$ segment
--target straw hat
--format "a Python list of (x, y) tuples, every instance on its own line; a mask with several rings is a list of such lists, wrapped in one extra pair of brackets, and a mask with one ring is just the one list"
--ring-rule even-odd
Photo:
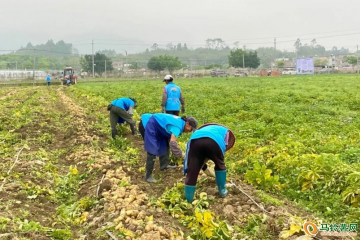
[(233, 147), (235, 143), (235, 136), (233, 132), (227, 127), (221, 124), (215, 123), (208, 123), (204, 124), (198, 128), (198, 130), (202, 128), (207, 126), (214, 125), (222, 126), (228, 129), (229, 130), (229, 134), (228, 145), (226, 147), (226, 151), (227, 151)]

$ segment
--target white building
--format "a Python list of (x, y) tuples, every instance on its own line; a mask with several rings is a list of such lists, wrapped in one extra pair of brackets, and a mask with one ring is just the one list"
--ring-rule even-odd
[(0, 81), (8, 80), (23, 79), (32, 79), (34, 73), (35, 79), (46, 79), (47, 73), (44, 71), (36, 71), (34, 72), (30, 70), (0, 70)]

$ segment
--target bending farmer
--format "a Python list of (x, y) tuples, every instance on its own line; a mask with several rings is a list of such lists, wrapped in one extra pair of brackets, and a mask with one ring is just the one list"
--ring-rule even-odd
[(227, 190), (225, 186), (226, 182), (226, 169), (224, 161), (224, 155), (226, 151), (233, 147), (235, 140), (234, 134), (227, 128), (221, 125), (212, 123), (210, 124), (206, 124), (200, 127), (197, 131), (193, 133), (188, 142), (184, 164), (184, 174), (186, 174), (185, 187), (185, 197), (190, 204), (193, 200), (197, 180), (200, 170), (204, 164), (205, 159), (211, 159), (215, 164), (215, 173), (217, 186), (221, 197), (225, 197), (227, 194)]
[(147, 152), (146, 171), (145, 180), (152, 183), (157, 181), (152, 177), (152, 173), (154, 168), (154, 163), (156, 156), (159, 156), (160, 164), (160, 170), (163, 170), (171, 168), (176, 168), (176, 166), (169, 165), (169, 147), (174, 155), (175, 156), (183, 159), (184, 155), (177, 143), (177, 137), (184, 132), (188, 132), (195, 131), (197, 126), (197, 122), (195, 118), (191, 117), (180, 117), (172, 115), (166, 114), (158, 113), (150, 116), (146, 114), (142, 115), (142, 123), (145, 129), (144, 136), (144, 147)]
[(111, 102), (111, 103), (108, 107), (109, 112), (110, 110), (110, 118), (111, 130), (112, 138), (115, 138), (117, 134), (117, 130), (116, 127), (117, 123), (122, 123), (127, 122), (130, 126), (132, 134), (135, 135), (136, 133), (136, 128), (135, 123), (132, 118), (133, 113), (133, 109), (137, 106), (137, 103), (135, 99), (131, 98), (120, 98)]
[(181, 104), (181, 112), (184, 113), (185, 111), (185, 104), (184, 99), (182, 96), (181, 90), (178, 86), (173, 83), (173, 77), (170, 75), (166, 75), (163, 80), (166, 84), (166, 85), (163, 90), (163, 94), (161, 106), (162, 108), (162, 113), (166, 112), (166, 113), (174, 115), (179, 116), (180, 106), (180, 102)]
[(145, 132), (145, 127), (147, 124), (147, 123), (149, 120), (154, 114), (148, 113), (149, 114), (145, 114), (141, 115), (141, 117), (138, 127), (138, 129), (141, 135), (143, 140), (144, 140)]

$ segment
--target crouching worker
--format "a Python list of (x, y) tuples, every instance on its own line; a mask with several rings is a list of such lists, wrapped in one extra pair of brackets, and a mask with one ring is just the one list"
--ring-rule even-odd
[(235, 140), (234, 134), (226, 127), (219, 124), (210, 123), (202, 126), (196, 131), (193, 133), (188, 142), (184, 164), (184, 174), (186, 174), (185, 187), (185, 197), (190, 204), (193, 201), (197, 179), (200, 171), (203, 167), (206, 159), (209, 159), (213, 161), (215, 165), (215, 173), (217, 186), (221, 197), (225, 197), (228, 191), (225, 186), (226, 182), (226, 167), (224, 161), (224, 155), (226, 151), (233, 147)]
[(133, 113), (133, 109), (137, 106), (137, 103), (135, 99), (129, 98), (120, 98), (113, 101), (112, 101), (110, 105), (108, 105), (108, 109), (110, 112), (110, 118), (111, 130), (112, 138), (115, 138), (117, 134), (117, 128), (116, 130), (117, 123), (122, 123), (127, 122), (130, 126), (132, 134), (135, 135), (136, 133), (136, 127), (135, 123), (132, 118)]
[(159, 156), (160, 164), (160, 170), (175, 168), (177, 167), (169, 165), (169, 154), (171, 149), (173, 155), (180, 158), (184, 158), (184, 155), (177, 143), (177, 137), (184, 132), (188, 132), (195, 131), (197, 126), (197, 122), (195, 118), (191, 117), (180, 117), (168, 114), (157, 113), (155, 114), (146, 114), (142, 115), (142, 124), (144, 128), (142, 135), (144, 139), (144, 146), (147, 153), (146, 170), (145, 180), (151, 183), (155, 183), (157, 180), (153, 178), (152, 174), (154, 167), (154, 163), (156, 156)]

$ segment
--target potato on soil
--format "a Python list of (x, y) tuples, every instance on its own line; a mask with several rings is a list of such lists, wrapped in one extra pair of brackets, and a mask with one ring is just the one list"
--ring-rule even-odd
[(126, 215), (129, 216), (136, 217), (139, 213), (139, 211), (137, 210), (128, 210), (127, 212), (126, 210)]

